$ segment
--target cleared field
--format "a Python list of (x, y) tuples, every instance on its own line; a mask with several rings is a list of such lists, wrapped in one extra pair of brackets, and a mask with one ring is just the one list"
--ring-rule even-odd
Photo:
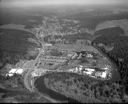
[(1, 24), (0, 29), (6, 29), (19, 30), (28, 32), (32, 33), (33, 32), (28, 29), (25, 29), (25, 25), (17, 24), (4, 24), (6, 25), (2, 25)]
[[(39, 47), (39, 45), (33, 42), (31, 42), (27, 39), (31, 38), (37, 41), (34, 35), (28, 32), (19, 30), (5, 29), (0, 29), (0, 60), (5, 66), (7, 62), (8, 63), (14, 64), (20, 60), (21, 59), (27, 59), (34, 58), (36, 54), (30, 55), (30, 51), (34, 51), (36, 50), (34, 49)], [(2, 67), (4, 67), (3, 65)]]
[(0, 39), (0, 49), (3, 50), (9, 50), (25, 52), (28, 48), (29, 47), (36, 47), (37, 45), (32, 43), (28, 41), (28, 37), (29, 38), (31, 37), (36, 39), (33, 34), (23, 31), (19, 30), (4, 29), (0, 29), (0, 34), (1, 32)]
[(115, 27), (119, 27), (123, 29), (125, 33), (126, 37), (128, 34), (128, 19), (123, 19), (119, 20), (114, 20), (106, 21), (97, 25), (95, 31), (98, 31), (104, 29)]

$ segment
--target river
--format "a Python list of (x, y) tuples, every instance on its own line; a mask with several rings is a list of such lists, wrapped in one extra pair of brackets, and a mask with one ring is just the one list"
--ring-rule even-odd
[(75, 103), (79, 103), (79, 102), (73, 99), (67, 97), (63, 95), (48, 88), (46, 86), (44, 83), (44, 77), (46, 76), (42, 76), (37, 79), (36, 80), (34, 84), (35, 86), (38, 90), (40, 92), (46, 95), (47, 95), (53, 99), (58, 100), (64, 102)]

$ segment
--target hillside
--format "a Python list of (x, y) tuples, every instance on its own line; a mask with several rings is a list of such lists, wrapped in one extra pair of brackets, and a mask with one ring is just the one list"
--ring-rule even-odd
[[(120, 36), (116, 34), (115, 35), (111, 34), (113, 35), (105, 35), (105, 37), (103, 36), (102, 35), (97, 38), (93, 40), (93, 44), (100, 48), (101, 48), (101, 50), (109, 56), (111, 60), (112, 60), (116, 63), (119, 68), (119, 72), (123, 83), (125, 83), (126, 89), (128, 88), (128, 82), (127, 84), (128, 80), (128, 69), (127, 71), (128, 65), (128, 56), (127, 58), (128, 52), (128, 47), (127, 43), (128, 41), (128, 37), (126, 36)], [(113, 49), (107, 52), (105, 49), (105, 47), (109, 46), (110, 44), (110, 46), (113, 45)], [(97, 44), (101, 43), (105, 45), (104, 47), (99, 47), (99, 45)], [(127, 89), (126, 92), (128, 95)]]
[(17, 62), (20, 58), (22, 59), (26, 58), (30, 58), (30, 56), (28, 56), (29, 51), (32, 50), (34, 51), (36, 49), (34, 48), (41, 47), (37, 44), (29, 41), (29, 38), (32, 38), (36, 40), (35, 36), (32, 34), (28, 32), (18, 30), (4, 29), (0, 29), (0, 62), (5, 63), (7, 62), (8, 64), (8, 62), (13, 64)]
[(100, 30), (109, 28), (114, 27), (119, 27), (123, 29), (126, 36), (128, 35), (128, 19), (122, 19), (118, 20), (112, 20), (103, 22), (97, 25), (95, 31), (99, 31)]
[(123, 83), (119, 82), (121, 81), (114, 82), (104, 81), (100, 81), (92, 79), (86, 76), (83, 76), (71, 73), (53, 73), (45, 76), (44, 80), (47, 87), (68, 97), (79, 101), (80, 102), (85, 103), (89, 103), (96, 102), (94, 103), (113, 102), (121, 102), (124, 100), (125, 90), (124, 92), (125, 88), (123, 87)]

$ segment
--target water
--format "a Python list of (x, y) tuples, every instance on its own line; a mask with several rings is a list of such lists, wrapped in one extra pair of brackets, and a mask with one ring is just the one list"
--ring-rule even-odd
[(48, 95), (52, 98), (56, 100), (63, 101), (74, 102), (72, 103), (77, 103), (79, 102), (75, 100), (67, 97), (61, 94), (50, 89), (45, 86), (44, 81), (44, 76), (42, 76), (38, 78), (35, 82), (35, 86), (38, 90), (39, 91), (44, 94)]

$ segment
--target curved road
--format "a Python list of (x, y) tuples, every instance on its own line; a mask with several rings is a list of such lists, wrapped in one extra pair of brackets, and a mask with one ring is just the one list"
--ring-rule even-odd
[(41, 54), (44, 52), (42, 48), (39, 52), (39, 53), (36, 58), (35, 60), (28, 62), (24, 64), (23, 69), (26, 69), (27, 71), (27, 73), (25, 73), (24, 78), (24, 84), (27, 89), (31, 91), (32, 91), (31, 86), (30, 88), (30, 83), (32, 82), (28, 82), (31, 80), (31, 73), (35, 68), (36, 70), (37, 65), (36, 67), (36, 64)]
[[(27, 89), (31, 92), (34, 92), (33, 85), (34, 87), (33, 83), (34, 83), (31, 77), (31, 72), (35, 70), (33, 69), (36, 69), (37, 65), (36, 67), (36, 63), (37, 63), (40, 56), (44, 51), (42, 50), (44, 49), (41, 49), (38, 55), (35, 60), (31, 61), (29, 62), (31, 63), (25, 63), (24, 68), (28, 68), (27, 71), (27, 73), (25, 73), (24, 78), (24, 84)], [(48, 97), (49, 96), (43, 95), (43, 94), (39, 92), (40, 96), (44, 97), (44, 98), (49, 100), (54, 103), (55, 103), (59, 102), (53, 99)]]
[(31, 72), (37, 67), (36, 64), (37, 63), (40, 56), (40, 55), (44, 53), (44, 47), (43, 42), (41, 42), (38, 36), (40, 35), (38, 34), (40, 30), (40, 28), (38, 29), (39, 28), (34, 28), (37, 30), (35, 35), (38, 40), (39, 43), (41, 44), (42, 48), (40, 49), (38, 54), (36, 58), (34, 59), (36, 60), (29, 61), (23, 65), (23, 69), (26, 69), (27, 71), (27, 73), (25, 73), (24, 78), (24, 84), (26, 88), (30, 91), (32, 91), (31, 86), (30, 88), (31, 82)]

